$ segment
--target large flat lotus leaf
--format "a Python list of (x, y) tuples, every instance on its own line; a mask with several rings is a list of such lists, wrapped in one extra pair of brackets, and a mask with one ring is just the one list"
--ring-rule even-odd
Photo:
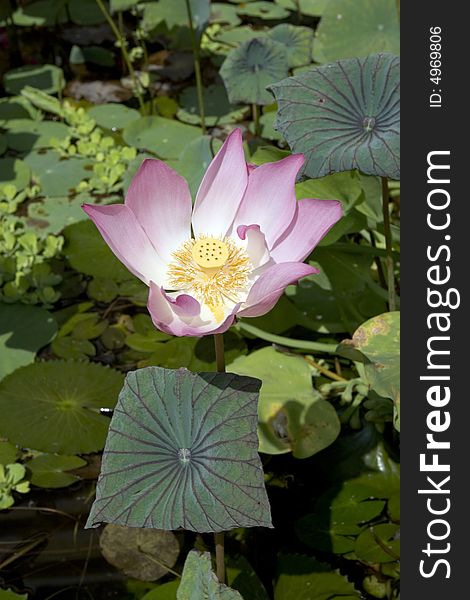
[(345, 340), (338, 349), (346, 353), (350, 350), (358, 350), (365, 358), (365, 374), (372, 388), (381, 396), (390, 398), (394, 401), (395, 409), (395, 424), (399, 430), (400, 384), (400, 314), (397, 310), (376, 316), (364, 323), (355, 331), (352, 340)]
[[(205, 122), (207, 126), (213, 126), (237, 122), (245, 117), (248, 109), (245, 107), (236, 107), (229, 104), (227, 93), (223, 85), (215, 84), (204, 88), (204, 96)], [(179, 99), (181, 107), (177, 113), (178, 119), (187, 123), (194, 124), (199, 124), (201, 121), (199, 114), (197, 91), (196, 87), (189, 87), (184, 90)]]
[(226, 4), (219, 2), (211, 2), (211, 8), (210, 23), (217, 23), (226, 24), (231, 27), (235, 27), (241, 23), (241, 19), (237, 15), (236, 7), (232, 5)]
[[(185, 0), (160, 0), (157, 2), (148, 3), (143, 5), (143, 13), (142, 26), (145, 30), (149, 31), (157, 27), (160, 23), (164, 22), (169, 29), (176, 27), (189, 26), (187, 9)], [(210, 14), (210, 0), (190, 0), (191, 15), (195, 30), (200, 35), (205, 28), (209, 20)]]
[(58, 0), (51, 2), (51, 0), (37, 0), (25, 6), (20, 6), (13, 12), (12, 17), (13, 24), (17, 26), (23, 26), (27, 27), (38, 26), (42, 26), (53, 27), (60, 23), (67, 22), (66, 0)]
[(28, 165), (23, 160), (10, 157), (0, 159), (0, 187), (6, 184), (11, 184), (16, 187), (17, 191), (21, 191), (29, 184), (31, 177), (31, 171)]
[(286, 77), (288, 72), (287, 54), (284, 45), (264, 37), (249, 40), (243, 43), (229, 53), (221, 68), (220, 73), (226, 87), (229, 99), (232, 104), (253, 104), (264, 105), (272, 103), (272, 97), (266, 90), (266, 86)]
[(29, 119), (14, 119), (6, 122), (8, 146), (12, 149), (21, 152), (29, 152), (34, 149), (45, 148), (51, 147), (51, 138), (62, 139), (70, 135), (70, 130), (68, 126), (63, 123), (52, 121), (33, 121)]
[(31, 460), (26, 463), (27, 468), (31, 471), (31, 483), (39, 487), (48, 488), (58, 488), (65, 487), (80, 479), (75, 475), (66, 471), (68, 471), (82, 467), (86, 465), (86, 461), (76, 456), (71, 456), (52, 454), (43, 454)]
[(122, 374), (110, 368), (93, 363), (66, 361), (48, 361), (32, 364), (18, 369), (0, 382), (0, 412), (2, 416), (0, 427), (0, 434), (21, 446), (52, 453), (74, 454), (96, 452), (103, 448), (109, 423), (108, 417), (100, 415), (100, 407), (114, 407), (123, 379)]
[(255, 29), (249, 26), (239, 26), (231, 29), (222, 29), (214, 36), (214, 40), (233, 47), (245, 42), (255, 39), (255, 38), (259, 39), (266, 36), (266, 30)]
[(74, 188), (84, 179), (90, 177), (92, 168), (92, 161), (77, 157), (62, 159), (58, 153), (52, 150), (46, 151), (34, 151), (29, 153), (24, 160), (30, 167), (35, 177), (40, 182), (42, 195), (51, 196), (65, 196), (73, 191)]
[(37, 229), (41, 235), (48, 234), (58, 234), (67, 226), (87, 219), (87, 216), (81, 207), (83, 203), (83, 197), (79, 195), (71, 198), (67, 197), (49, 197), (37, 202), (34, 202), (28, 205), (28, 216), (26, 220), (28, 226)]
[(397, 525), (389, 523), (383, 523), (365, 529), (357, 538), (354, 551), (358, 559), (371, 563), (384, 563), (399, 560), (400, 556), (400, 549), (399, 528)]
[(112, 524), (107, 524), (100, 537), (100, 549), (103, 555), (109, 563), (121, 570), (128, 576), (145, 581), (154, 581), (164, 576), (175, 565), (180, 549), (178, 540), (172, 532), (163, 530), (135, 528)]
[(228, 585), (236, 590), (241, 594), (243, 598), (248, 598), (251, 600), (269, 600), (269, 597), (264, 586), (251, 565), (243, 555), (229, 557), (226, 562), (226, 580)]
[(220, 140), (207, 136), (201, 136), (188, 144), (181, 154), (179, 160), (174, 166), (175, 170), (187, 180), (192, 196), (195, 197), (200, 184), (205, 173), (211, 161), (221, 146)]
[(306, 159), (303, 172), (314, 179), (334, 172), (357, 169), (367, 174), (400, 179), (399, 151), (400, 131), (399, 114), (400, 104), (399, 81), (399, 58), (391, 54), (377, 54), (371, 56), (340, 61), (304, 72), (269, 86), (279, 106), (277, 126), (293, 151), (305, 153)]
[(14, 463), (19, 455), (19, 452), (16, 446), (15, 446), (9, 442), (4, 440), (0, 440), (0, 464), (5, 465)]
[(88, 115), (92, 117), (97, 123), (101, 127), (115, 131), (123, 128), (130, 123), (140, 118), (140, 113), (136, 110), (118, 103), (108, 103), (92, 107), (88, 112)]
[(27, 594), (19, 594), (15, 593), (12, 589), (8, 588), (9, 589), (0, 589), (0, 600), (28, 600), (28, 598)]
[(183, 528), (201, 532), (220, 531), (239, 527), (262, 526), (271, 527), (269, 505), (264, 486), (263, 473), (257, 450), (256, 425), (256, 406), (260, 382), (251, 378), (219, 373), (192, 373), (184, 369), (172, 370), (149, 367), (128, 374), (111, 422), (97, 488), (97, 494), (86, 527), (95, 527), (106, 521), (129, 526), (168, 529)]
[(220, 583), (212, 569), (211, 558), (209, 552), (200, 553), (195, 550), (191, 550), (186, 559), (182, 576), (181, 582), (177, 591), (177, 600), (200, 600), (203, 598), (209, 600), (244, 600), (239, 592), (230, 588), (225, 585)]
[(306, 458), (327, 447), (336, 439), (340, 430), (339, 420), (334, 407), (319, 394), (312, 386), (312, 369), (302, 357), (285, 355), (271, 348), (267, 347), (236, 359), (227, 367), (232, 371), (241, 375), (256, 377), (262, 380), (259, 404), (259, 451), (269, 454), (278, 454), (292, 451), (296, 458)]
[(3, 79), (3, 83), (6, 91), (11, 95), (19, 94), (24, 86), (29, 85), (50, 94), (54, 94), (64, 87), (65, 81), (62, 69), (54, 65), (46, 64), (35, 66), (24, 66), (13, 69), (4, 74)]
[(314, 17), (322, 16), (329, 1), (330, 0), (275, 0), (276, 4), (285, 8), (291, 11), (298, 13), (299, 8), (302, 15)]
[(361, 595), (348, 580), (345, 576), (334, 570), (328, 565), (306, 556), (298, 555), (281, 555), (279, 559), (278, 571), (279, 573), (274, 594), (274, 600), (359, 600)]
[(199, 137), (202, 133), (200, 128), (192, 126), (169, 119), (156, 116), (147, 116), (131, 122), (124, 129), (122, 134), (125, 141), (130, 145), (142, 150), (153, 152), (161, 158), (168, 159), (176, 159), (190, 142)]
[(105, 21), (105, 18), (96, 1), (97, 0), (68, 0), (68, 10), (72, 21), (79, 25), (93, 25), (101, 23)]
[(311, 62), (312, 58), (313, 30), (309, 27), (296, 26), (289, 24), (280, 24), (270, 30), (269, 35), (270, 38), (283, 44), (286, 48), (289, 68), (305, 65)]
[(57, 325), (51, 314), (42, 307), (14, 304), (0, 304), (0, 380), (20, 367), (33, 362), (36, 352), (51, 341), (57, 330)]
[(17, 96), (13, 97), (9, 97), (0, 99), (0, 126), (5, 128), (6, 122), (12, 119), (33, 119), (38, 117), (38, 111), (26, 99), (21, 96)]
[(66, 242), (64, 252), (71, 266), (78, 271), (87, 275), (99, 277), (104, 277), (118, 281), (125, 281), (131, 278), (129, 271), (125, 268), (113, 254), (91, 221), (87, 220), (68, 226), (63, 232)]
[(315, 57), (316, 62), (330, 62), (340, 59), (369, 55), (379, 52), (390, 52), (394, 54), (399, 54), (399, 21), (396, 0), (355, 0), (352, 4), (351, 0), (329, 0), (328, 4), (316, 32)]
[(261, 0), (259, 1), (244, 3), (243, 2), (237, 10), (238, 14), (262, 19), (271, 20), (284, 19), (288, 17), (289, 15), (288, 11), (281, 6), (269, 1)]

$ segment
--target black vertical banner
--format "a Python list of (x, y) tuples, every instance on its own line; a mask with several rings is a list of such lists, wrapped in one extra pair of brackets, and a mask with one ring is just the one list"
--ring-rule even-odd
[(401, 121), (401, 209), (402, 239), (401, 286), (402, 336), (401, 361), (402, 383), (402, 534), (402, 599), (438, 600), (470, 597), (467, 590), (469, 573), (467, 544), (470, 534), (469, 518), (470, 498), (470, 394), (469, 389), (470, 365), (468, 281), (470, 277), (470, 192), (470, 152), (468, 148), (470, 97), (468, 91), (467, 42), (470, 36), (465, 18), (459, 12), (460, 4), (429, 0), (425, 3), (407, 2), (401, 4), (401, 88), (402, 92)]

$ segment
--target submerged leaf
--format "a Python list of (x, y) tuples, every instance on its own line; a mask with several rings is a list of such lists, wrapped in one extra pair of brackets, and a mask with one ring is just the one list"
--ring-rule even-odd
[(104, 521), (128, 526), (167, 529), (183, 528), (201, 532), (220, 531), (240, 527), (271, 526), (269, 506), (264, 486), (262, 468), (257, 452), (256, 425), (256, 406), (260, 382), (250, 378), (221, 373), (192, 373), (184, 369), (172, 370), (149, 367), (128, 374), (110, 425), (96, 496), (86, 527), (96, 527)]

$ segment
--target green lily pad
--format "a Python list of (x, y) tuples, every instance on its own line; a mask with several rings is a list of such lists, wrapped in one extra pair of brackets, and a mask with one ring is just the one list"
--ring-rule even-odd
[(16, 96), (14, 97), (0, 98), (0, 126), (5, 127), (7, 121), (14, 119), (34, 119), (38, 117), (38, 111), (26, 99), (21, 96)]
[(324, 63), (346, 58), (369, 55), (380, 52), (389, 52), (393, 54), (399, 54), (400, 46), (399, 20), (396, 0), (357, 0), (353, 3), (348, 0), (329, 0), (327, 7), (324, 12), (316, 33), (315, 52), (315, 61)]
[(264, 37), (249, 40), (243, 43), (229, 53), (221, 68), (220, 73), (227, 90), (229, 101), (233, 104), (253, 104), (264, 105), (272, 103), (272, 97), (266, 90), (266, 86), (286, 77), (288, 73), (287, 53), (283, 45), (268, 38)]
[(62, 139), (70, 135), (70, 130), (68, 126), (63, 123), (51, 121), (33, 121), (29, 119), (14, 119), (4, 123), (7, 130), (7, 136), (8, 146), (12, 149), (21, 152), (29, 152), (34, 149), (45, 148), (50, 148), (52, 138)]
[(302, 15), (314, 17), (318, 17), (322, 16), (329, 1), (330, 0), (275, 0), (276, 4), (285, 8), (291, 11), (295, 11), (297, 13), (299, 9)]
[(78, 476), (66, 472), (68, 471), (79, 468), (87, 464), (82, 458), (75, 456), (70, 456), (51, 454), (43, 454), (27, 462), (26, 465), (32, 474), (31, 479), (31, 483), (39, 487), (48, 488), (58, 488), (65, 487), (80, 479)]
[(37, 0), (24, 6), (20, 6), (12, 13), (12, 20), (15, 25), (21, 27), (52, 27), (56, 25), (67, 21), (66, 0)]
[(204, 598), (210, 599), (231, 600), (244, 600), (239, 592), (230, 588), (219, 582), (212, 568), (210, 552), (199, 553), (195, 549), (189, 552), (185, 562), (181, 582), (177, 591), (177, 600), (198, 600)]
[(264, 586), (251, 565), (243, 555), (233, 556), (228, 557), (226, 564), (226, 581), (229, 586), (240, 593), (243, 598), (250, 598), (250, 600), (269, 600), (269, 597)]
[(16, 68), (6, 72), (3, 77), (3, 84), (8, 94), (15, 95), (19, 94), (24, 86), (28, 85), (41, 90), (47, 93), (53, 94), (61, 90), (65, 84), (65, 79), (62, 69), (54, 65), (46, 64), (35, 66), (24, 66)]
[(66, 226), (82, 221), (86, 220), (87, 216), (81, 207), (83, 203), (83, 197), (77, 196), (73, 198), (65, 197), (51, 197), (45, 198), (40, 201), (28, 204), (28, 216), (26, 220), (27, 226), (40, 230), (42, 234), (60, 234)]
[(87, 220), (66, 227), (63, 232), (66, 242), (64, 253), (70, 264), (73, 268), (82, 273), (96, 277), (105, 277), (119, 282), (128, 280), (133, 277), (129, 272), (119, 261), (111, 251), (92, 222)]
[(275, 20), (284, 19), (289, 16), (289, 12), (281, 6), (271, 2), (260, 0), (262, 1), (255, 1), (241, 4), (237, 9), (237, 14), (268, 20)]
[[(187, 8), (185, 2), (181, 0), (160, 0), (157, 2), (143, 4), (143, 17), (141, 23), (142, 27), (147, 31), (151, 31), (164, 22), (169, 30), (175, 27), (189, 27)], [(193, 23), (193, 26), (199, 36), (205, 28), (209, 20), (210, 14), (210, 0), (190, 0), (190, 5)]]
[(301, 66), (309, 64), (312, 60), (313, 30), (309, 27), (296, 26), (289, 24), (280, 24), (270, 30), (269, 37), (278, 42), (283, 44), (286, 48), (289, 69), (290, 68)]
[(118, 103), (107, 103), (89, 108), (88, 115), (95, 119), (96, 123), (101, 127), (115, 131), (123, 128), (130, 123), (140, 118), (140, 113), (136, 110)]
[(166, 575), (175, 564), (179, 554), (180, 548), (178, 540), (172, 532), (155, 529), (146, 529), (127, 527), (121, 525), (107, 524), (100, 536), (100, 550), (107, 561), (114, 566), (124, 572), (125, 575), (144, 581), (155, 581)]
[(0, 589), (0, 600), (28, 600), (28, 598), (27, 594), (19, 594), (15, 593), (12, 589), (8, 588), (9, 589)]
[(260, 382), (253, 379), (218, 373), (192, 373), (184, 369), (173, 370), (150, 367), (129, 373), (112, 418), (102, 463), (102, 469), (97, 488), (97, 494), (86, 527), (97, 527), (102, 522), (173, 530), (181, 527), (199, 532), (220, 531), (240, 527), (271, 526), (268, 501), (264, 487), (263, 472), (257, 451), (256, 428), (256, 404)]
[(394, 401), (395, 409), (395, 424), (399, 430), (400, 382), (400, 314), (398, 310), (378, 315), (364, 323), (355, 331), (352, 340), (345, 340), (339, 347), (339, 351), (345, 353), (351, 350), (359, 351), (365, 358), (365, 375), (373, 390), (381, 396), (390, 398)]
[(220, 23), (228, 25), (231, 27), (236, 27), (241, 23), (241, 19), (238, 16), (236, 8), (232, 5), (219, 2), (211, 2), (211, 8), (210, 23)]
[(122, 134), (126, 143), (141, 150), (146, 150), (157, 154), (160, 158), (169, 159), (177, 159), (181, 153), (189, 143), (201, 135), (201, 129), (176, 121), (156, 116), (147, 116), (133, 121), (125, 127)]
[(278, 571), (279, 573), (274, 592), (274, 600), (359, 600), (361, 595), (348, 580), (345, 576), (334, 570), (328, 565), (306, 556), (298, 555), (280, 555), (279, 560)]
[(151, 590), (142, 597), (141, 600), (177, 600), (177, 590), (180, 583), (180, 579), (176, 579), (160, 585), (159, 585)]
[(84, 179), (90, 177), (92, 166), (89, 160), (78, 157), (74, 157), (62, 159), (60, 154), (52, 150), (38, 152), (34, 151), (25, 156), (24, 160), (30, 167), (35, 177), (40, 183), (42, 193), (47, 196), (65, 196), (74, 191), (74, 188)]
[(20, 159), (9, 157), (0, 159), (0, 188), (4, 184), (11, 184), (16, 187), (17, 191), (21, 191), (29, 184), (31, 177), (31, 171), (27, 163)]
[(55, 320), (45, 308), (18, 304), (0, 304), (0, 351), (2, 358), (0, 362), (0, 379), (19, 368), (33, 362), (36, 352), (42, 347), (49, 343), (56, 333), (57, 327)]
[(259, 451), (269, 454), (279, 454), (291, 451), (296, 458), (306, 458), (327, 447), (336, 439), (340, 430), (339, 420), (334, 407), (319, 394), (312, 386), (312, 369), (303, 358), (296, 356), (289, 356), (268, 347), (254, 352), (245, 357), (240, 357), (230, 363), (228, 369), (233, 372), (262, 379), (258, 410), (259, 414)]
[(96, 348), (89, 340), (77, 339), (68, 336), (54, 339), (51, 345), (51, 350), (57, 357), (69, 360), (85, 360), (96, 355)]
[(0, 382), (0, 409), (3, 415), (0, 426), (0, 433), (13, 442), (23, 447), (33, 448), (44, 452), (71, 454), (95, 452), (103, 448), (110, 419), (99, 414), (100, 407), (114, 407), (123, 379), (122, 374), (112, 369), (97, 364), (67, 361), (48, 361), (19, 368)]
[[(261, 116), (259, 120), (260, 126), (260, 134), (262, 138), (274, 141), (279, 141), (283, 139), (281, 134), (275, 129), (276, 116), (275, 112), (270, 111), (265, 113)], [(249, 129), (254, 135), (256, 130), (254, 122), (249, 123)]]
[(14, 463), (18, 457), (20, 453), (16, 446), (15, 446), (9, 442), (4, 440), (0, 440), (0, 464), (5, 465)]
[(240, 26), (229, 29), (223, 29), (214, 36), (214, 40), (230, 46), (235, 46), (254, 39), (259, 39), (266, 36), (266, 31), (252, 28), (249, 26)]
[[(205, 119), (206, 125), (211, 127), (213, 126), (234, 123), (241, 120), (246, 116), (249, 109), (245, 107), (240, 107), (232, 106), (229, 102), (226, 91), (223, 85), (214, 84), (204, 88), (204, 97)], [(197, 94), (197, 89), (194, 87), (189, 87), (184, 90), (179, 99), (181, 108), (177, 112), (177, 118), (186, 123), (195, 124), (200, 124), (199, 108)]]
[(284, 158), (290, 155), (289, 151), (282, 150), (273, 146), (261, 146), (256, 149), (254, 154), (250, 157), (250, 162), (256, 165), (264, 164), (267, 162), (275, 162)]
[(174, 166), (178, 173), (183, 176), (187, 180), (192, 196), (195, 197), (200, 184), (207, 169), (210, 163), (222, 144), (220, 140), (206, 135), (195, 139), (187, 145), (181, 154), (179, 160)]
[(400, 556), (400, 549), (399, 528), (397, 525), (389, 523), (383, 523), (366, 528), (358, 537), (355, 544), (354, 551), (358, 559), (362, 560), (368, 563), (384, 563), (399, 560)]
[(68, 0), (68, 10), (72, 21), (79, 25), (95, 25), (105, 21), (105, 17), (97, 4), (96, 0)]
[(400, 132), (399, 111), (400, 107), (399, 80), (399, 57), (389, 54), (378, 54), (370, 56), (345, 60), (313, 69), (269, 86), (279, 104), (277, 127), (289, 144), (293, 152), (305, 153), (306, 160), (303, 171), (306, 176), (316, 178), (335, 172), (356, 169), (364, 173), (394, 179), (400, 179), (399, 150)]

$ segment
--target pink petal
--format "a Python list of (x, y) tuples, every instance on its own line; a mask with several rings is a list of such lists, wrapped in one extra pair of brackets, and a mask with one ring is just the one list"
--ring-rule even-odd
[(234, 222), (234, 228), (241, 224), (252, 223), (258, 223), (267, 240), (268, 247), (272, 248), (276, 241), (290, 225), (296, 209), (295, 184), (296, 176), (304, 161), (303, 155), (295, 154), (273, 163), (266, 163), (253, 170), (249, 175), (248, 184), (243, 200)]
[(171, 262), (173, 252), (179, 248), (191, 235), (190, 229), (192, 205), (191, 197), (186, 180), (163, 162), (155, 159), (145, 159), (132, 181), (127, 192), (125, 203), (131, 209), (165, 264)]
[(252, 224), (253, 225), (239, 225), (237, 228), (237, 234), (242, 241), (246, 241), (245, 249), (254, 270), (265, 264), (269, 261), (270, 257), (269, 251), (266, 244), (265, 235), (260, 230), (260, 226)]
[(341, 218), (343, 213), (341, 202), (334, 200), (305, 199), (297, 202), (297, 209), (289, 229), (285, 233), (276, 243), (270, 254), (276, 262), (297, 261), (303, 261), (337, 221)]
[(135, 275), (148, 285), (150, 280), (158, 281), (162, 286), (165, 280), (166, 268), (149, 239), (129, 207), (121, 204), (102, 206), (84, 204), (83, 209), (92, 220), (108, 245), (119, 260)]
[[(228, 330), (233, 323), (237, 306), (226, 318), (222, 323), (218, 323), (214, 320), (210, 319), (205, 320), (201, 318), (200, 311), (200, 306), (197, 300), (186, 294), (182, 294), (175, 299), (169, 297), (161, 287), (151, 282), (147, 307), (155, 326), (162, 331), (171, 335), (199, 337), (206, 335), (217, 333), (222, 333)], [(195, 311), (196, 303), (198, 304), (199, 310)]]
[(195, 235), (204, 234), (222, 236), (228, 231), (241, 202), (248, 180), (247, 167), (244, 156), (241, 129), (235, 129), (228, 137), (208, 168), (198, 190), (192, 219), (193, 228)]
[(275, 264), (264, 271), (253, 285), (244, 304), (245, 308), (239, 311), (238, 315), (242, 317), (254, 317), (264, 315), (272, 309), (288, 285), (295, 283), (301, 278), (313, 274), (319, 273), (319, 270), (307, 264), (298, 262), (286, 262), (288, 263)]

